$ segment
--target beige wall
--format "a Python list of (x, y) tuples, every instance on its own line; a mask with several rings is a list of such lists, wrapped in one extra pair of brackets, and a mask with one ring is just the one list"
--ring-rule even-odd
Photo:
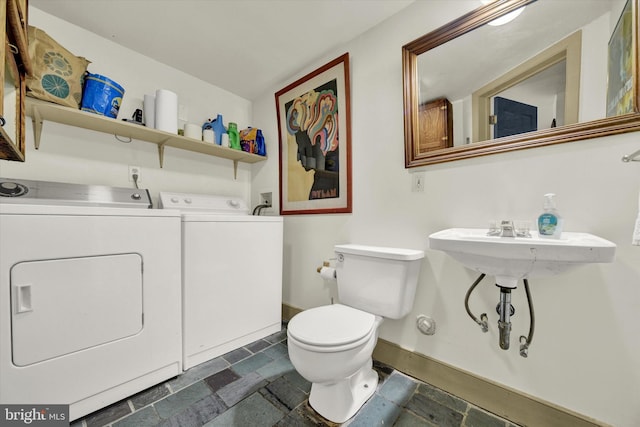
[[(234, 180), (232, 161), (169, 148), (165, 149), (164, 169), (160, 169), (157, 145), (135, 140), (131, 143), (118, 142), (112, 135), (89, 131), (49, 122), (44, 123), (40, 150), (34, 149), (31, 119), (27, 117), (26, 142), (26, 163), (0, 161), (0, 176), (17, 178), (95, 184), (127, 187), (133, 185), (128, 179), (128, 164), (141, 167), (141, 186), (150, 190), (155, 204), (158, 191), (204, 192), (237, 195), (243, 197), (249, 202), (251, 185), (251, 166), (240, 163), (238, 169), (238, 179)], [(247, 100), (139, 54), (32, 7), (29, 14), (30, 24), (44, 30), (59, 43), (76, 55), (90, 59), (89, 71), (109, 77), (122, 85), (126, 90), (118, 119), (130, 118), (135, 108), (141, 108), (144, 94), (154, 94), (156, 89), (169, 89), (178, 94), (180, 104), (186, 106), (188, 120), (200, 124), (219, 113), (223, 114), (225, 123), (235, 121), (241, 130), (251, 124), (251, 103)]]
[[(270, 90), (253, 103), (253, 115), (257, 122), (269, 124), (264, 130), (267, 140), (277, 140), (274, 92), (346, 51), (351, 57), (352, 156), (353, 170), (353, 214), (296, 216), (285, 217), (284, 303), (294, 307), (307, 308), (328, 303), (336, 294), (333, 287), (324, 283), (315, 268), (331, 257), (333, 244), (349, 242), (426, 249), (414, 311), (403, 320), (387, 320), (381, 327), (381, 338), (487, 379), (618, 427), (640, 425), (637, 397), (640, 393), (640, 323), (636, 320), (640, 301), (640, 247), (630, 246), (640, 187), (640, 163), (621, 163), (621, 156), (640, 149), (638, 135), (622, 135), (424, 167), (425, 193), (411, 193), (412, 171), (404, 168), (402, 98), (401, 46), (452, 18), (470, 2), (419, 1), (361, 37), (347, 43)], [(512, 347), (508, 352), (498, 349), (496, 306), (500, 295), (487, 278), (470, 299), (474, 313), (488, 312), (491, 331), (484, 335), (464, 311), (464, 295), (476, 276), (443, 253), (427, 249), (428, 234), (449, 227), (485, 227), (490, 219), (534, 219), (541, 211), (543, 193), (557, 192), (558, 207), (565, 218), (565, 230), (590, 232), (609, 239), (619, 245), (615, 263), (585, 266), (551, 278), (530, 280), (537, 320), (535, 336), (527, 360), (518, 355), (517, 339), (528, 332), (528, 316), (523, 286), (512, 293), (517, 315), (513, 318)], [(254, 166), (253, 201), (259, 188), (278, 188), (277, 158), (272, 151), (269, 163)], [(439, 327), (435, 336), (422, 336), (414, 326), (418, 313), (433, 316)]]

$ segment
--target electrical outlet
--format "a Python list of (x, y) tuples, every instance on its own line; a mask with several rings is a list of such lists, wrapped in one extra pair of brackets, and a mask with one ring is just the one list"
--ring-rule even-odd
[(137, 173), (137, 183), (141, 183), (141, 168), (138, 166), (131, 166), (130, 164), (129, 168), (129, 172), (128, 177), (130, 182), (134, 182), (133, 175)]
[(265, 204), (269, 206), (270, 208), (272, 205), (272, 192), (270, 192), (260, 193), (261, 197), (260, 204)]
[(425, 180), (425, 176), (424, 172), (417, 172), (412, 174), (412, 192), (424, 192)]

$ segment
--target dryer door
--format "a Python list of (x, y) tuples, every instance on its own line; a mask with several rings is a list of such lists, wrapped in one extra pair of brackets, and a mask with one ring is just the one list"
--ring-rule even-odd
[(21, 262), (11, 267), (12, 337), (12, 358), (15, 365), (24, 366), (134, 335), (143, 329), (142, 257), (138, 254), (130, 253), (88, 257)]

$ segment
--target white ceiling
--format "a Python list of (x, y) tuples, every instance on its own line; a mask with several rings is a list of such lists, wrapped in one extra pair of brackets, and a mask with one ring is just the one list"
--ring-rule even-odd
[(253, 100), (274, 85), (285, 80), (346, 42), (355, 38), (415, 1), (411, 0), (30, 0), (31, 6), (109, 39), (121, 45), (180, 70), (249, 100)]
[[(514, 21), (502, 26), (485, 26), (447, 43), (445, 48), (439, 47), (419, 56), (418, 62), (421, 78), (421, 88), (422, 102), (444, 96), (452, 101), (461, 100), (491, 81), (536, 55), (598, 18), (609, 13), (616, 17), (624, 4), (617, 0), (540, 0), (528, 6)], [(541, 85), (536, 90), (556, 90), (548, 85), (548, 81), (540, 81)], [(593, 44), (595, 40), (588, 40)]]

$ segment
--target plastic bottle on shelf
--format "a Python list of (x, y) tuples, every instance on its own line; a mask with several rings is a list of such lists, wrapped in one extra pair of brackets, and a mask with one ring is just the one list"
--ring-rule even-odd
[(229, 135), (229, 147), (233, 149), (241, 150), (241, 148), (238, 129), (237, 128), (237, 124), (232, 122), (229, 122), (227, 130), (227, 132)]

